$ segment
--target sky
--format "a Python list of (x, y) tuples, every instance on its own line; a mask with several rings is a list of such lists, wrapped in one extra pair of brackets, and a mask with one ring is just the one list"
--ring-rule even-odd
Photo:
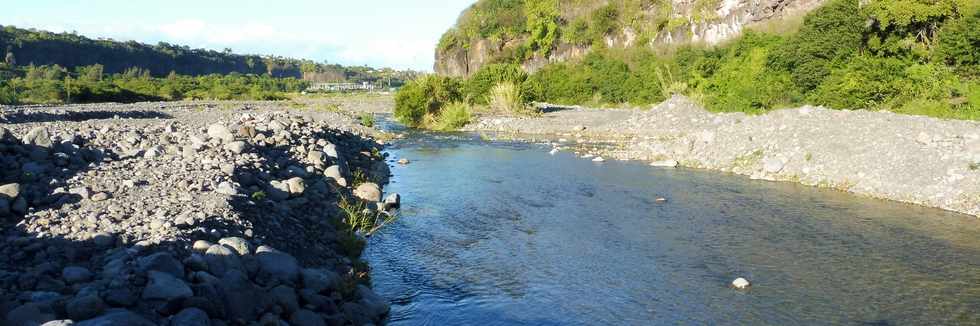
[(361, 65), (431, 71), (434, 59), (434, 49), (442, 33), (453, 25), (462, 10), (476, 0), (235, 0), (167, 0), (12, 0), (4, 4), (0, 16), (0, 25), (12, 25), (23, 28), (34, 28), (56, 32), (75, 32), (91, 38), (109, 38), (154, 44), (161, 42), (218, 50), (230, 48), (236, 53), (245, 54), (277, 55), (345, 65)]

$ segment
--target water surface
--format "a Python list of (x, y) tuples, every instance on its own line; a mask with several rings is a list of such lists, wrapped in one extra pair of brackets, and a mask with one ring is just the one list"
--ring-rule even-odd
[[(750, 180), (745, 177), (698, 170), (653, 168), (637, 162), (592, 162), (564, 152), (551, 156), (543, 146), (512, 143), (489, 143), (468, 135), (452, 137), (417, 134), (390, 147), (392, 158), (410, 158), (411, 165), (393, 167), (393, 181), (385, 191), (403, 194), (402, 218), (371, 239), (365, 254), (376, 291), (393, 301), (391, 325), (629, 325), (692, 324), (737, 325), (848, 324), (857, 325), (980, 324), (980, 218), (792, 184)], [(745, 277), (754, 283), (750, 291), (737, 291), (727, 287), (735, 277)]]

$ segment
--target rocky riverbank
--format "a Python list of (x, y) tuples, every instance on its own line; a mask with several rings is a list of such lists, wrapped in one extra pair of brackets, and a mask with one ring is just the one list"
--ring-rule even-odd
[(0, 324), (5, 325), (353, 325), (382, 323), (389, 306), (368, 287), (366, 268), (358, 258), (364, 235), (351, 230), (338, 203), (343, 198), (354, 198), (381, 216), (380, 189), (390, 174), (374, 130), (361, 126), (345, 113), (287, 107), (274, 102), (223, 102), (215, 103), (173, 103), (107, 104), (52, 107), (4, 107), (0, 116), (0, 304)]
[(594, 155), (627, 160), (645, 160), (658, 167), (682, 166), (722, 171), (745, 175), (755, 179), (797, 182), (808, 185), (834, 188), (860, 195), (923, 205), (980, 216), (980, 122), (948, 120), (883, 112), (834, 110), (818, 107), (777, 110), (757, 117), (739, 113), (710, 113), (684, 97), (675, 97), (647, 110), (559, 108), (535, 118), (481, 117), (466, 130), (503, 132), (524, 139), (546, 139), (557, 148), (567, 148), (588, 156)]

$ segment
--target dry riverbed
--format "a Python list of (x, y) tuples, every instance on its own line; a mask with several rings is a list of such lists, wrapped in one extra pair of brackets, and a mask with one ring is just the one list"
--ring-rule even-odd
[(349, 232), (337, 202), (343, 197), (361, 200), (374, 210), (387, 209), (378, 203), (389, 172), (374, 130), (361, 126), (343, 107), (363, 107), (365, 102), (335, 100), (327, 109), (285, 102), (253, 102), (101, 104), (69, 106), (1, 107), (0, 125), (0, 325), (204, 325), (358, 325), (382, 322), (389, 305), (366, 286), (365, 269), (354, 253), (360, 235)]
[(587, 157), (594, 155), (607, 159), (644, 160), (660, 168), (678, 166), (715, 170), (747, 175), (754, 179), (797, 182), (808, 185), (834, 188), (860, 195), (923, 205), (980, 216), (980, 122), (947, 120), (882, 112), (834, 110), (812, 106), (774, 111), (763, 115), (753, 116), (740, 113), (710, 113), (684, 97), (675, 97), (648, 110), (567, 108), (555, 110), (533, 118), (481, 117), (465, 130), (502, 132), (516, 138), (550, 142), (557, 148), (577, 151)]

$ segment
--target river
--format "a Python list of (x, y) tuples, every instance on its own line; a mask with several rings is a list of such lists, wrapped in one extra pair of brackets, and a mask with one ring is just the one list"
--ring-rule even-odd
[[(699, 170), (652, 168), (640, 162), (593, 162), (566, 152), (550, 155), (547, 147), (532, 144), (486, 141), (475, 135), (411, 133), (407, 139), (396, 141), (387, 148), (393, 159), (408, 158), (412, 164), (393, 167), (392, 183), (384, 190), (404, 196), (399, 219), (371, 238), (363, 257), (369, 262), (375, 291), (392, 301), (391, 325), (655, 325), (668, 324), (735, 325), (855, 324), (859, 325), (980, 324), (980, 221), (976, 217), (793, 184), (750, 180), (746, 177)], [(746, 291), (728, 287), (736, 277), (745, 277), (754, 284)]]

